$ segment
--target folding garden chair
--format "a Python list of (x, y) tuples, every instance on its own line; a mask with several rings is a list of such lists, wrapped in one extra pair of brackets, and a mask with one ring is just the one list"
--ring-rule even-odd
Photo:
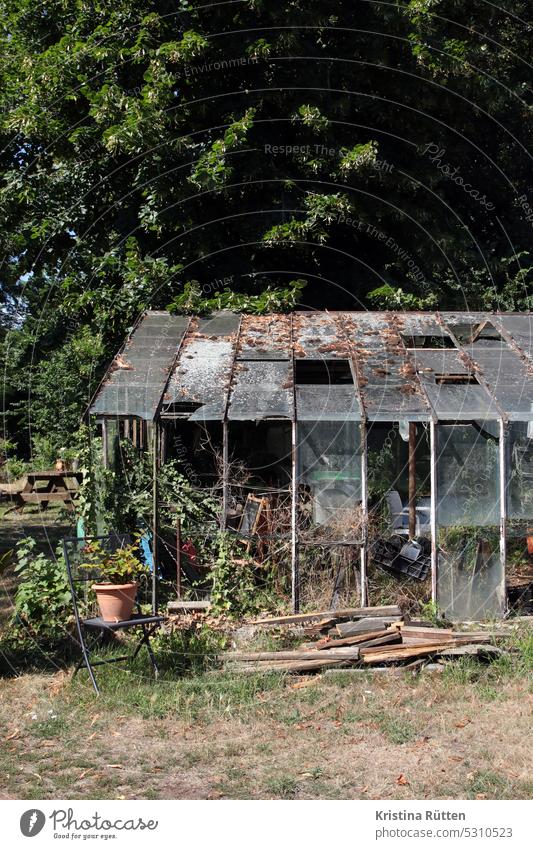
[[(93, 615), (96, 603), (92, 601), (89, 592), (89, 582), (98, 582), (100, 574), (96, 557), (88, 548), (89, 543), (98, 542), (101, 549), (109, 554), (131, 543), (130, 535), (113, 532), (105, 536), (67, 537), (63, 539), (63, 550), (75, 617), (81, 655), (73, 674), (76, 675), (84, 664), (87, 668), (95, 691), (99, 695), (99, 689), (94, 672), (93, 667), (104, 664), (124, 661), (135, 658), (142, 647), (146, 646), (156, 679), (158, 675), (158, 670), (151, 644), (150, 639), (166, 617), (161, 615), (144, 615), (138, 602), (139, 592), (136, 601), (137, 612), (128, 619), (120, 621), (106, 621), (99, 615)], [(91, 661), (91, 653), (102, 641), (105, 635), (138, 627), (142, 633), (133, 653)]]

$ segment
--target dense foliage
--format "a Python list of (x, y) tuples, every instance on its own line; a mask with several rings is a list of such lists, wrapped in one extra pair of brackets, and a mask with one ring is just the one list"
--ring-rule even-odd
[(531, 33), (526, 0), (511, 0), (503, 7), (480, 0), (399, 0), (395, 3), (237, 0), (212, 5), (160, 0), (42, 0), (0, 0), (2, 53), (0, 91), (0, 236), (2, 313), (6, 400), (11, 404), (10, 430), (23, 430), (22, 442), (30, 443), (30, 430), (65, 444), (109, 356), (141, 310), (148, 307), (190, 311), (220, 306), (255, 311), (291, 308), (295, 303), (330, 308), (449, 306), (522, 308), (531, 304), (528, 248), (533, 214), (525, 144), (529, 127), (527, 59)]
[(37, 543), (32, 537), (24, 537), (17, 547), (17, 563), (15, 567), (19, 580), (15, 598), (15, 610), (12, 623), (16, 630), (31, 638), (49, 638), (57, 640), (63, 639), (68, 620), (72, 613), (71, 607), (72, 601), (62, 551), (58, 549), (56, 558), (50, 557), (37, 550)]

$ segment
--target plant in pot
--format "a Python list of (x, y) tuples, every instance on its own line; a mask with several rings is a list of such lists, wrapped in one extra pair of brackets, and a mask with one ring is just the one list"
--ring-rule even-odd
[(61, 448), (60, 458), (64, 464), (65, 470), (70, 471), (77, 471), (79, 462), (78, 456), (79, 452), (76, 448)]
[(141, 576), (149, 574), (149, 568), (138, 557), (138, 543), (134, 542), (123, 546), (112, 552), (106, 552), (98, 542), (92, 542), (87, 547), (86, 551), (91, 557), (91, 562), (82, 564), (80, 568), (91, 572), (98, 571), (99, 581), (91, 586), (96, 595), (102, 619), (109, 622), (115, 622), (130, 619), (133, 609), (139, 580)]

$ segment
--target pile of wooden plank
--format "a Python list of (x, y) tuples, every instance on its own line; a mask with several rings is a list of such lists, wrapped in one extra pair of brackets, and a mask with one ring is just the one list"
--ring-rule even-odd
[(316, 672), (336, 667), (357, 667), (361, 668), (386, 667), (393, 665), (421, 665), (436, 658), (451, 658), (468, 654), (487, 658), (500, 654), (501, 650), (494, 646), (492, 635), (480, 631), (472, 632), (433, 627), (406, 621), (399, 607), (357, 608), (259, 620), (254, 624), (268, 626), (303, 626), (303, 633), (308, 637), (316, 637), (314, 641), (303, 642), (297, 649), (278, 651), (235, 651), (224, 654), (224, 660), (233, 669), (250, 672), (265, 671), (282, 671), (290, 673)]

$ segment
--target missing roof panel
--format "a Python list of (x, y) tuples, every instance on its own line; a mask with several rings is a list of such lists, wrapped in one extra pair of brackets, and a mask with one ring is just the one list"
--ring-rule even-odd
[(477, 378), (474, 374), (470, 373), (462, 374), (435, 374), (435, 383), (439, 385), (479, 385)]
[(303, 360), (295, 360), (295, 381), (296, 385), (340, 385), (353, 384), (353, 376), (351, 370), (349, 361), (340, 359), (334, 360), (314, 360), (307, 359)]
[(400, 334), (406, 348), (413, 349), (454, 349), (455, 345), (452, 338), (448, 335), (414, 335)]
[(499, 332), (489, 320), (481, 323), (475, 330), (472, 338), (472, 342), (475, 342), (479, 340), (489, 341), (492, 343), (498, 343), (502, 344), (503, 340)]

